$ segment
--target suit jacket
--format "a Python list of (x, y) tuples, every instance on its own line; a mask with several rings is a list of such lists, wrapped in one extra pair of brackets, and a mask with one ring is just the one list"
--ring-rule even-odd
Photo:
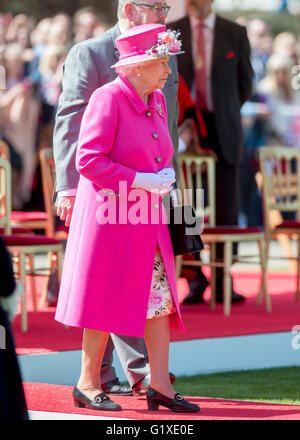
[[(118, 74), (110, 66), (117, 62), (119, 54), (114, 40), (121, 34), (118, 24), (103, 34), (73, 46), (66, 59), (64, 66), (64, 72), (62, 88), (56, 119), (53, 142), (56, 176), (55, 193), (62, 190), (77, 188), (79, 179), (79, 175), (76, 169), (75, 160), (77, 144), (81, 122), (84, 111), (93, 92), (98, 88), (114, 80)], [(178, 88), (178, 74), (176, 57), (170, 57), (170, 66), (172, 70), (164, 89), (168, 112), (168, 126), (174, 148), (173, 164), (177, 171), (178, 131), (177, 133), (178, 110), (177, 92)]]
[[(240, 111), (241, 105), (251, 96), (253, 72), (250, 61), (250, 47), (245, 28), (235, 23), (222, 18), (217, 15), (215, 28), (213, 54), (211, 78), (212, 96), (214, 108), (216, 127), (221, 149), (225, 160), (228, 164), (233, 165), (240, 162), (242, 153), (242, 129)], [(179, 20), (169, 24), (169, 28), (181, 30), (181, 37), (185, 54), (178, 57), (178, 69), (191, 91), (194, 82), (195, 74), (192, 46), (192, 32), (190, 24), (190, 18), (187, 16)]]

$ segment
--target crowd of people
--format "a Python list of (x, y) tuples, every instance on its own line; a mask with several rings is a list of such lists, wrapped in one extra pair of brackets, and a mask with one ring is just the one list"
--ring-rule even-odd
[(44, 142), (51, 144), (51, 135), (61, 89), (63, 66), (64, 61), (71, 47), (75, 44), (103, 33), (110, 26), (104, 15), (100, 17), (90, 8), (84, 8), (77, 11), (72, 17), (64, 13), (59, 13), (52, 17), (47, 17), (36, 23), (29, 17), (23, 14), (13, 16), (8, 13), (0, 15), (0, 64), (3, 68), (2, 72), (0, 92), (0, 138), (4, 139), (9, 145), (14, 175), (13, 208), (22, 211), (31, 200), (33, 189), (36, 185), (37, 155), (38, 147)]

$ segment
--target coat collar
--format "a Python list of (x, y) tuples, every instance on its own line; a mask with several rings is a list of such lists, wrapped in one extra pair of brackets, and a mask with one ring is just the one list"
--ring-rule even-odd
[(125, 94), (129, 100), (136, 111), (136, 112), (140, 114), (145, 112), (150, 109), (155, 109), (159, 112), (160, 108), (157, 101), (156, 96), (154, 92), (149, 95), (148, 104), (146, 104), (138, 94), (134, 88), (126, 78), (121, 75), (120, 74), (116, 80), (119, 83), (122, 90)]
[(121, 31), (118, 23), (113, 27), (111, 29), (111, 36), (113, 44), (115, 51), (115, 56), (117, 59), (118, 61), (119, 57), (119, 53), (115, 40), (121, 35)]

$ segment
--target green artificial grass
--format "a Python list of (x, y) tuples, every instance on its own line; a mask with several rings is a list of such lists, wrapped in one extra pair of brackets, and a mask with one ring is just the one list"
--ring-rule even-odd
[(276, 368), (256, 370), (250, 370), (229, 372), (191, 376), (184, 376), (176, 378), (175, 387), (176, 390), (186, 396), (196, 396), (227, 399), (252, 401), (287, 404), (300, 405), (300, 367), (284, 367), (282, 368)]

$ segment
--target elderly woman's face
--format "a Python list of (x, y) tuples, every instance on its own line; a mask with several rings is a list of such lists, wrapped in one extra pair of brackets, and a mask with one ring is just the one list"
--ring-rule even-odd
[(140, 74), (140, 78), (143, 83), (148, 90), (152, 91), (156, 89), (163, 89), (166, 83), (168, 76), (171, 72), (168, 62), (170, 57), (165, 57), (145, 64), (145, 65), (141, 66), (139, 70)]

